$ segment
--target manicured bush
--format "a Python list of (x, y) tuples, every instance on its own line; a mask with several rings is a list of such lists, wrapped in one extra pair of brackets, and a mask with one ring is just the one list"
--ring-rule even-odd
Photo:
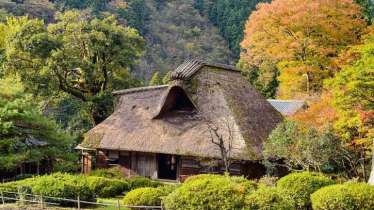
[(334, 184), (334, 181), (320, 173), (310, 172), (304, 172), (302, 173), (296, 173), (288, 175), (280, 179), (277, 183), (277, 188), (283, 189), (289, 192), (294, 201), (295, 209), (311, 209), (311, 202), (310, 195), (317, 191), (318, 189)]
[(88, 176), (103, 177), (105, 178), (116, 179), (123, 180), (124, 178), (124, 174), (120, 171), (119, 167), (113, 167), (115, 168), (105, 169), (98, 169), (91, 171), (86, 175)]
[(165, 196), (167, 194), (161, 190), (157, 188), (145, 187), (147, 188), (140, 188), (133, 190), (126, 194), (124, 198), (124, 205), (141, 206), (160, 206), (161, 204), (161, 197)]
[(92, 189), (96, 196), (103, 198), (113, 197), (120, 194), (125, 191), (129, 191), (129, 184), (125, 181), (114, 179), (109, 179), (101, 177), (95, 177), (91, 176), (93, 177), (88, 177), (89, 185), (91, 189)]
[(219, 177), (221, 178), (207, 179), (198, 179), (190, 180), (177, 189), (166, 197), (163, 203), (164, 203), (166, 209), (190, 210), (193, 209), (240, 209), (244, 207), (244, 192), (243, 187), (229, 180), (225, 177)]
[(364, 183), (352, 183), (350, 184), (338, 185), (334, 185), (322, 188), (311, 195), (312, 205), (314, 210), (363, 210), (374, 209), (374, 186)]
[(263, 187), (258, 190), (252, 193), (251, 195), (247, 196), (245, 201), (246, 205), (243, 209), (244, 210), (292, 210), (294, 205), (292, 201), (293, 201), (289, 196), (286, 191), (283, 190), (275, 187)]
[(166, 184), (162, 186), (160, 186), (157, 188), (166, 193), (167, 195), (173, 192), (177, 189), (183, 185), (181, 184), (175, 183), (177, 184)]
[(139, 188), (143, 188), (148, 187), (155, 188), (165, 185), (161, 182), (157, 181), (153, 181), (147, 178), (139, 177), (137, 178), (135, 178), (130, 181), (130, 188), (131, 190)]
[(186, 183), (200, 179), (211, 179), (222, 178), (222, 175), (212, 174), (201, 174), (197, 175), (191, 176), (186, 179), (184, 183)]
[(32, 185), (32, 193), (38, 195), (42, 194), (46, 196), (63, 198), (72, 199), (76, 199), (79, 195), (81, 200), (90, 201), (94, 200), (94, 196), (93, 191), (89, 186), (88, 180), (86, 176), (75, 176), (67, 174), (59, 173), (48, 175), (38, 177)]

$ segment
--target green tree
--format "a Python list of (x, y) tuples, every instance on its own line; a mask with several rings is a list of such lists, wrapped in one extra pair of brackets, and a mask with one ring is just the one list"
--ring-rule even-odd
[(112, 112), (113, 106), (111, 92), (117, 89), (125, 89), (140, 85), (133, 76), (129, 73), (130, 67), (143, 52), (145, 43), (135, 30), (127, 27), (118, 26), (113, 15), (102, 20), (96, 19), (88, 20), (77, 11), (69, 11), (63, 14), (58, 13), (56, 17), (56, 23), (45, 27), (43, 21), (35, 20), (29, 20), (19, 29), (7, 37), (6, 57), (7, 55), (6, 73), (17, 72), (21, 77), (26, 86), (32, 91), (40, 95), (51, 96), (57, 96), (63, 94), (68, 94), (81, 100), (92, 117), (94, 124), (98, 124)]
[(286, 120), (286, 121), (278, 125), (276, 129), (272, 131), (268, 140), (264, 144), (265, 149), (263, 153), (265, 157), (270, 159), (275, 158), (282, 160), (284, 160), (284, 165), (290, 169), (296, 169), (300, 167), (304, 170), (316, 170), (321, 171), (323, 166), (336, 157), (343, 146), (343, 140), (337, 137), (332, 131), (326, 130), (321, 134), (312, 128), (307, 131), (304, 131), (300, 123), (296, 121)]
[(164, 84), (168, 84), (169, 82), (170, 75), (171, 75), (173, 71), (171, 71), (167, 72), (167, 73), (162, 80), (163, 85)]
[(163, 83), (159, 75), (159, 72), (156, 72), (152, 78), (149, 84), (149, 86), (153, 86), (162, 85)]
[(55, 122), (48, 119), (43, 115), (38, 107), (35, 103), (31, 95), (24, 94), (25, 89), (19, 77), (0, 78), (1, 85), (0, 88), (0, 169), (6, 169), (15, 167), (20, 164), (28, 162), (39, 164), (42, 160), (48, 160), (52, 161), (54, 165), (54, 169), (64, 171), (73, 170), (76, 166), (77, 156), (73, 149), (74, 141), (74, 137), (59, 131), (59, 127)]

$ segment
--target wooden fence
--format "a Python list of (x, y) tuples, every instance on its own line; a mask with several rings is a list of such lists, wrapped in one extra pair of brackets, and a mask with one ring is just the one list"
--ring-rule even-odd
[[(163, 209), (162, 206), (136, 206), (124, 205), (120, 205), (119, 199), (117, 199), (117, 204), (102, 203), (98, 203), (86, 201), (81, 201), (79, 196), (77, 196), (77, 200), (69, 199), (54, 197), (39, 195), (35, 195), (31, 194), (14, 192), (4, 191), (0, 191), (0, 195), (2, 203), (4, 206), (6, 204), (5, 200), (16, 201), (20, 201), (25, 202), (36, 203), (40, 204), (40, 208), (43, 209), (47, 205), (52, 205), (56, 206), (60, 205), (59, 203), (45, 202), (44, 200), (45, 198), (50, 199), (69, 202), (76, 203), (77, 207), (78, 210), (82, 209), (81, 208), (81, 204), (99, 205), (106, 206), (115, 206), (120, 210), (122, 206), (127, 208), (134, 209), (145, 209), (158, 210)], [(29, 200), (21, 198), (17, 198), (17, 196), (13, 197), (8, 197), (4, 196), (4, 193), (8, 194), (21, 195), (34, 197), (37, 199)]]

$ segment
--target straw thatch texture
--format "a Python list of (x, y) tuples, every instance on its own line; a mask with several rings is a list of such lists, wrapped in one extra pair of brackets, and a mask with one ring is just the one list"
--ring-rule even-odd
[[(249, 160), (258, 160), (262, 158), (262, 141), (266, 140), (269, 134), (282, 119), (280, 115), (261, 94), (257, 92), (251, 84), (237, 71), (228, 71), (216, 66), (203, 64), (193, 73), (182, 79), (173, 78), (169, 86), (161, 86), (118, 92), (116, 94), (116, 108), (113, 114), (86, 134), (84, 142), (80, 146), (90, 148), (95, 148), (173, 154), (206, 157), (221, 157), (218, 147), (212, 143), (206, 126), (201, 118), (196, 117), (196, 111), (198, 110), (205, 115), (214, 123), (218, 125), (226, 119), (231, 120), (235, 131), (233, 144), (235, 149), (232, 151), (231, 158)], [(174, 103), (180, 94), (186, 94), (197, 109), (193, 111), (187, 111), (173, 110)]]

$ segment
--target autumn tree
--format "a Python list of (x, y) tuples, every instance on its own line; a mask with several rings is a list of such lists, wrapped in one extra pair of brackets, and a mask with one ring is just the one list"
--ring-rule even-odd
[[(331, 77), (338, 67), (334, 62), (340, 51), (345, 49), (349, 45), (354, 45), (359, 43), (360, 34), (364, 29), (366, 24), (364, 20), (359, 6), (355, 4), (350, 0), (312, 0), (308, 1), (288, 0), (276, 0), (269, 3), (261, 3), (257, 6), (258, 10), (252, 14), (246, 24), (245, 33), (245, 37), (241, 45), (243, 49), (239, 63), (239, 67), (243, 69), (246, 74), (253, 75), (251, 82), (256, 83), (257, 80), (263, 80), (265, 84), (276, 84), (275, 80), (279, 80), (280, 94), (281, 98), (292, 98), (296, 94), (300, 93), (307, 94), (322, 90), (324, 80)], [(278, 87), (272, 86), (272, 90)]]
[[(374, 127), (374, 68), (373, 64), (374, 60), (374, 44), (374, 37), (373, 33), (371, 33), (365, 37), (364, 44), (354, 47), (352, 49), (349, 53), (354, 55), (353, 58), (353, 62), (349, 63), (332, 79), (327, 82), (326, 88), (332, 89), (333, 97), (333, 102), (332, 104), (339, 114), (339, 120), (336, 121), (334, 125), (337, 130), (341, 133), (341, 136), (350, 140), (348, 146), (352, 150), (361, 154), (363, 160), (362, 161), (363, 172), (365, 172), (365, 158), (367, 158), (367, 153), (372, 150), (373, 145)], [(363, 175), (365, 179), (366, 174)]]
[(113, 15), (102, 20), (96, 19), (89, 20), (77, 11), (69, 11), (63, 14), (57, 13), (56, 24), (51, 24), (46, 27), (43, 22), (35, 19), (29, 20), (13, 33), (7, 36), (6, 58), (7, 57), (5, 74), (18, 73), (26, 86), (36, 94), (48, 96), (60, 96), (66, 94), (73, 96), (85, 104), (85, 108), (92, 118), (94, 124), (98, 124), (112, 112), (113, 106), (111, 94), (112, 90), (129, 88), (140, 85), (129, 72), (131, 66), (142, 53), (145, 45), (144, 41), (135, 30), (127, 27), (118, 26)]

